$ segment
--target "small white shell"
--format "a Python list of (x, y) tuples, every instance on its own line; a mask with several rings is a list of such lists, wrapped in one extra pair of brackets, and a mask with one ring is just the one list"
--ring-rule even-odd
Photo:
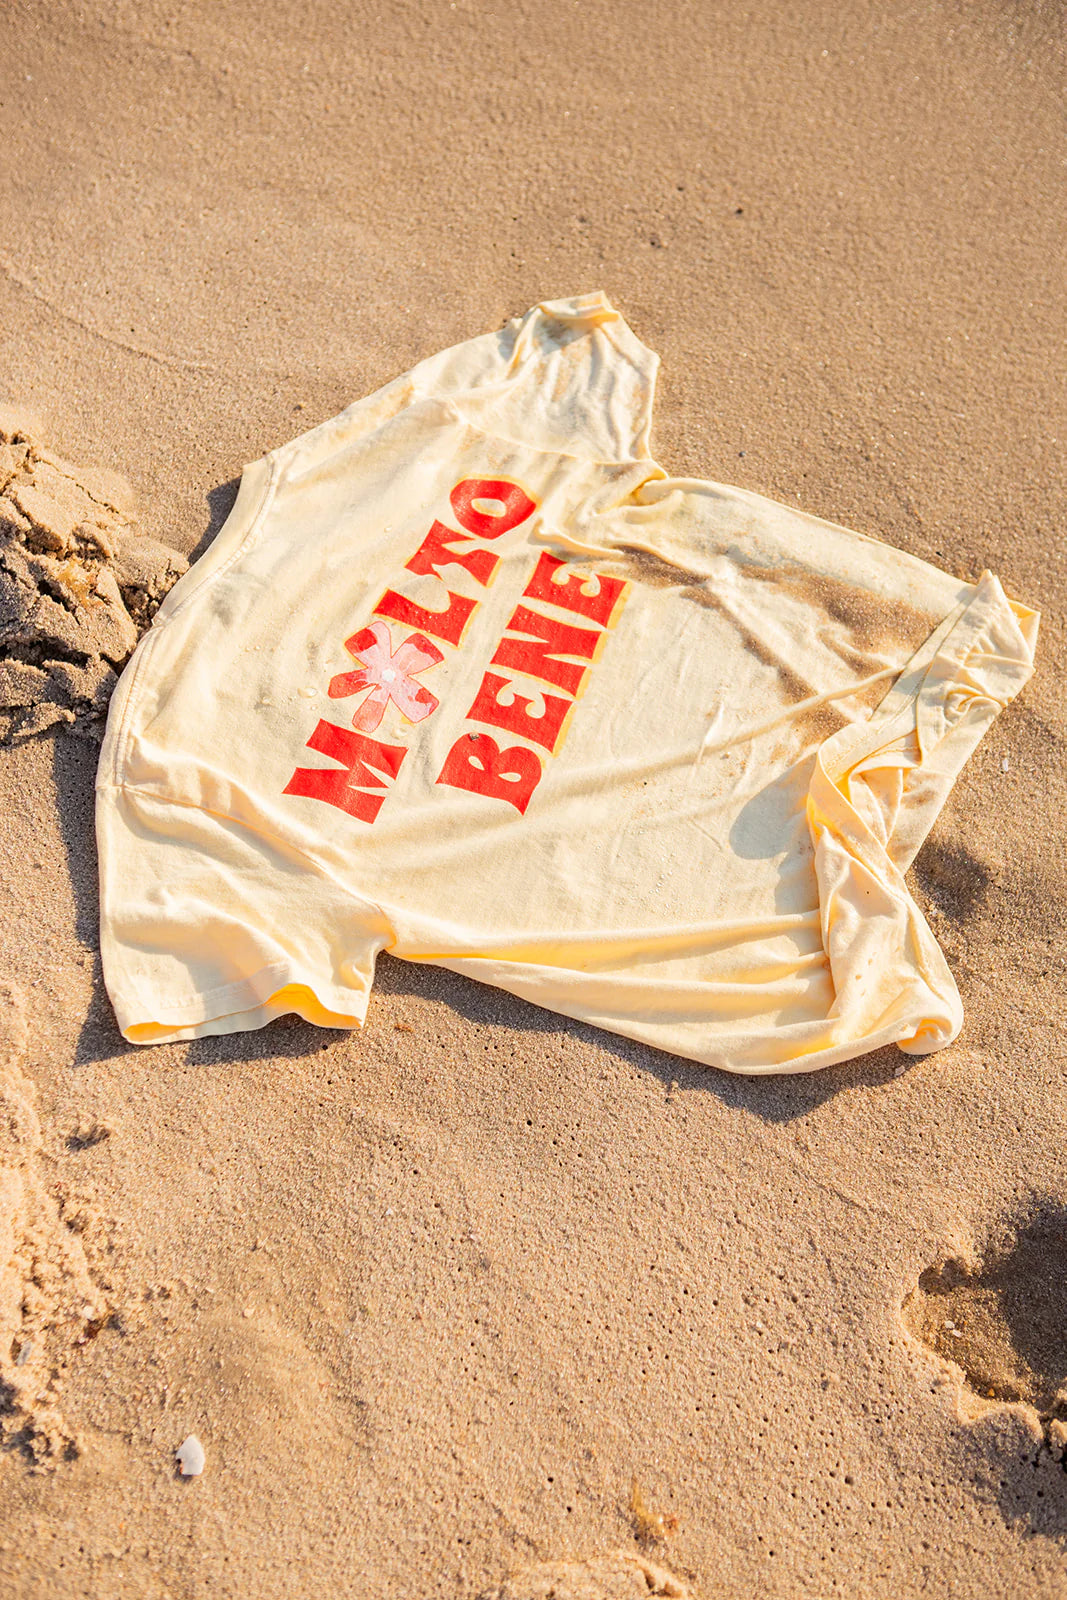
[(205, 1454), (203, 1446), (195, 1434), (191, 1434), (183, 1442), (177, 1450), (176, 1455), (180, 1471), (183, 1476), (194, 1476), (199, 1475), (203, 1472), (205, 1464)]

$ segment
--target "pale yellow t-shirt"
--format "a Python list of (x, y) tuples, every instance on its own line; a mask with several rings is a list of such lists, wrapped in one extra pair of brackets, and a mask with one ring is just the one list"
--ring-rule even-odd
[(145, 1043), (254, 1028), (287, 1011), (338, 1028), (363, 1022), (379, 950), (457, 970), (568, 1015), (733, 1072), (764, 1073), (815, 1069), (893, 1041), (917, 1054), (948, 1044), (962, 1023), (958, 989), (903, 876), (968, 754), (1031, 673), (1037, 614), (1008, 600), (992, 575), (967, 584), (895, 549), (737, 488), (669, 477), (649, 453), (656, 359), (601, 294), (538, 306), (503, 329), (448, 350), (245, 470), (234, 510), (209, 551), (172, 590), (122, 678), (111, 708), (97, 794), (103, 972), (124, 1036)]

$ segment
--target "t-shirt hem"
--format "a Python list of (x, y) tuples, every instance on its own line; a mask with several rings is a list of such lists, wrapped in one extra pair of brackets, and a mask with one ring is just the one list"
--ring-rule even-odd
[(278, 963), (242, 980), (182, 998), (163, 1000), (156, 994), (148, 1005), (131, 990), (109, 986), (109, 995), (122, 1037), (137, 1046), (164, 1043), (230, 1032), (253, 1031), (284, 1015), (295, 1014), (319, 1026), (346, 1030), (363, 1026), (369, 994), (330, 985), (287, 963)]
[[(906, 1049), (901, 1037), (913, 1034), (913, 1023), (893, 1010), (879, 1018), (862, 1037), (851, 1037), (839, 1019), (815, 1019), (798, 1025), (779, 1025), (768, 1031), (747, 1029), (735, 1021), (731, 1032), (717, 1033), (702, 1026), (700, 1017), (680, 1010), (668, 1020), (618, 1012), (582, 999), (578, 987), (586, 975), (483, 957), (434, 957), (436, 965), (499, 988), (549, 1012), (696, 1063), (739, 1076), (790, 1076), (811, 1073), (893, 1045)], [(954, 1036), (963, 1020), (957, 999), (952, 1030)], [(668, 1011), (672, 994), (664, 992), (662, 1007)]]

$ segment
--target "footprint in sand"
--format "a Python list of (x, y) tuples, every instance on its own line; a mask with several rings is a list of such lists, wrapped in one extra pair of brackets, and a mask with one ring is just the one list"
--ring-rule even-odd
[(618, 1550), (583, 1560), (567, 1560), (535, 1564), (525, 1567), (482, 1592), (478, 1600), (650, 1600), (654, 1597), (669, 1597), (673, 1600), (697, 1600), (692, 1590), (681, 1580), (662, 1567), (638, 1555)]
[(91, 1274), (82, 1238), (45, 1185), (41, 1169), (42, 1131), (36, 1110), (34, 1084), (20, 1069), (27, 1039), (22, 995), (9, 984), (0, 983), (0, 1443), (22, 1449), (37, 1465), (77, 1453), (77, 1442), (63, 1415), (58, 1398), (58, 1381), (75, 1343), (105, 1323), (110, 1311)]
[(130, 521), (130, 492), (116, 476), (72, 467), (38, 445), (18, 425), (0, 416), (0, 743), (10, 744), (62, 726), (98, 737), (118, 674), (169, 588), (188, 564), (178, 552), (136, 533)]
[(1050, 1448), (1067, 1464), (1067, 1210), (1060, 1206), (1037, 1207), (987, 1248), (981, 1260), (948, 1259), (925, 1271), (903, 1309), (906, 1326), (939, 1356), (959, 1368), (968, 1391), (985, 1403), (1024, 1402), (1040, 1416)]

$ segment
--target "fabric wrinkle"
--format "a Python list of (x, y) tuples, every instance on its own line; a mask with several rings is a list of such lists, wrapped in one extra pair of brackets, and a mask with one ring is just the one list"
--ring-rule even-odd
[(233, 509), (212, 545), (171, 593), (117, 686), (98, 774), (102, 957), (106, 983), (124, 1036), (140, 1044), (259, 1027), (290, 1010), (329, 1028), (362, 1024), (380, 951), (442, 965), (565, 1015), (725, 1070), (753, 1074), (812, 1071), (890, 1043), (917, 1054), (948, 1044), (963, 1023), (958, 988), (904, 876), (977, 741), (1031, 674), (1038, 619), (985, 572), (971, 585), (891, 546), (747, 491), (704, 480), (671, 478), (649, 453), (657, 359), (601, 293), (542, 303), (500, 330), (449, 348), (246, 468)]

